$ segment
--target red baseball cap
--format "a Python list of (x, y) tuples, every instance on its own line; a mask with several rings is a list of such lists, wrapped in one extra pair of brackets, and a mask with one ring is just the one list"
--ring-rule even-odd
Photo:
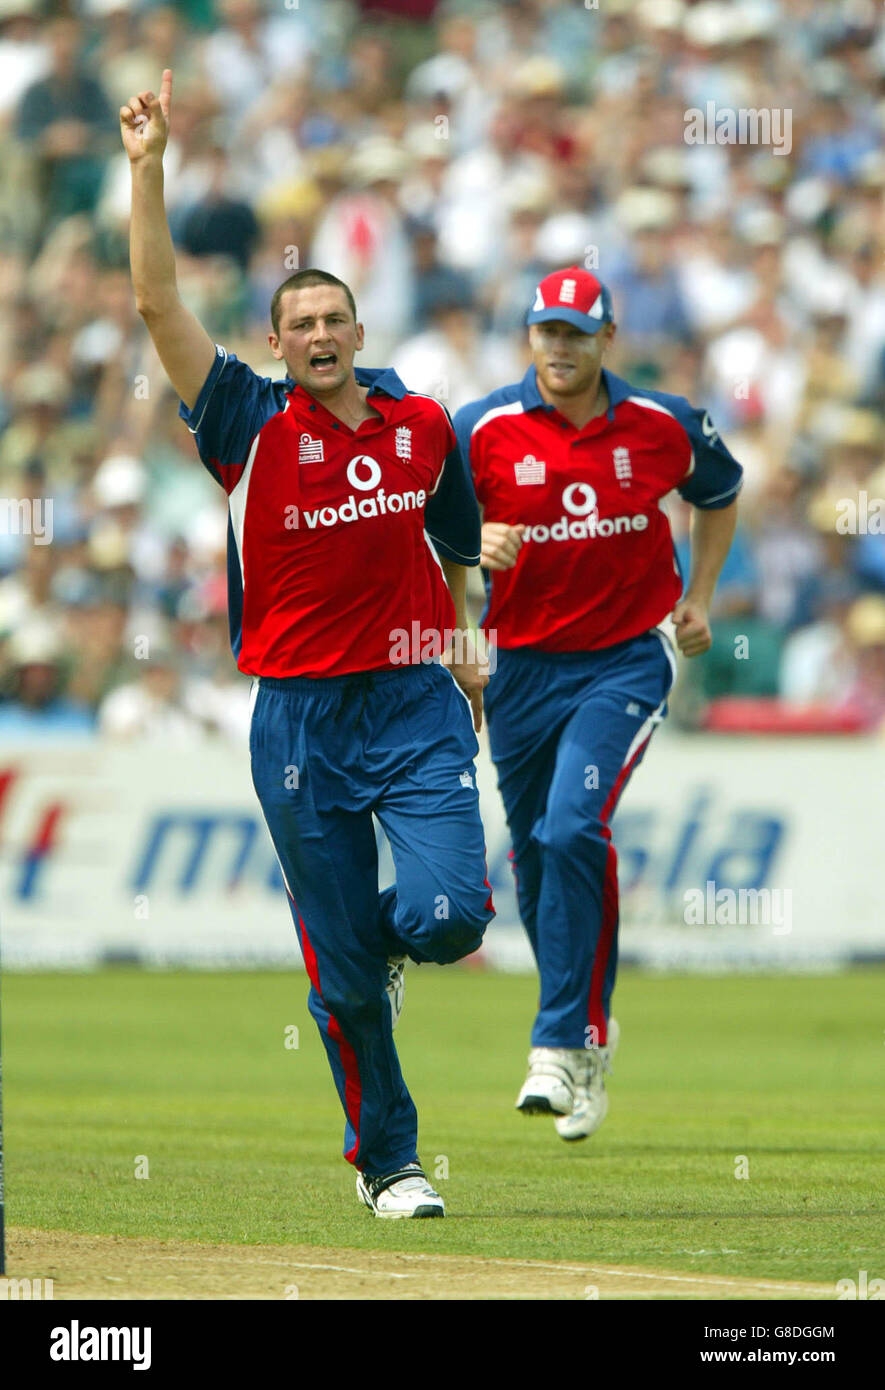
[(537, 286), (534, 302), (526, 317), (526, 325), (551, 320), (565, 320), (587, 334), (595, 334), (604, 323), (614, 321), (611, 293), (594, 275), (582, 268), (573, 266), (546, 276)]

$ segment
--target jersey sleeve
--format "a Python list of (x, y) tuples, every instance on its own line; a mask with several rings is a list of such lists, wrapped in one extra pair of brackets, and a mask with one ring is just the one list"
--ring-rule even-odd
[(425, 508), (425, 530), (440, 554), (453, 562), (466, 566), (478, 566), (481, 549), (481, 526), (478, 506), (468, 464), (460, 446), (451, 419), (446, 411), (446, 424), (448, 451), (434, 491), (428, 498)]
[(743, 469), (722, 441), (709, 415), (704, 409), (693, 407), (684, 399), (675, 413), (677, 418), (686, 430), (692, 451), (692, 463), (689, 473), (677, 486), (677, 490), (684, 500), (701, 509), (717, 509), (726, 507), (734, 501), (742, 485)]
[(237, 484), (244, 470), (252, 443), (264, 423), (280, 408), (275, 400), (274, 385), (270, 378), (259, 377), (248, 365), (216, 343), (216, 357), (192, 411), (180, 401), (179, 414), (194, 437), (201, 460), (212, 475), (229, 494)]
[(472, 448), (472, 432), (484, 409), (484, 401), (478, 401), (462, 406), (456, 413), (453, 420), (453, 425), (462, 456), (472, 479), (475, 495), (481, 500), (480, 480), (478, 476), (476, 455)]

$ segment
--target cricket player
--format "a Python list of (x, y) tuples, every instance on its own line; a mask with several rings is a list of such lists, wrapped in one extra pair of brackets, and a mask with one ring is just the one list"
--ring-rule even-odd
[[(579, 1140), (598, 1130), (609, 1106), (604, 1082), (619, 1036), (609, 1008), (616, 975), (619, 918), (617, 860), (609, 826), (621, 794), (664, 716), (677, 665), (668, 626), (684, 656), (693, 657), (711, 646), (708, 606), (734, 531), (742, 469), (722, 442), (708, 415), (677, 396), (634, 387), (602, 366), (616, 330), (609, 290), (584, 268), (571, 267), (543, 278), (527, 317), (532, 363), (523, 379), (457, 411), (454, 424), (483, 509), (482, 562), (488, 597), (483, 625), (498, 661), (485, 696), (490, 743), (511, 836), (519, 909), (540, 970), (540, 1006), (533, 1026), (528, 1076), (516, 1105), (525, 1114), (552, 1114), (562, 1139)], [(691, 572), (684, 596), (663, 498), (674, 488), (694, 506)]]
[[(472, 485), (446, 410), (432, 398), (409, 393), (392, 370), (354, 370), (364, 334), (348, 286), (321, 270), (300, 271), (281, 284), (271, 304), (270, 352), (287, 367), (285, 380), (262, 378), (211, 339), (177, 296), (174, 252), (165, 216), (162, 159), (169, 128), (172, 74), (165, 71), (159, 96), (145, 90), (120, 109), (121, 129), (132, 172), (131, 265), (136, 300), (205, 465), (229, 496), (229, 626), (239, 669), (253, 676), (250, 748), (253, 781), (275, 846), (311, 986), (308, 1006), (319, 1027), (346, 1118), (344, 1155), (357, 1169), (357, 1195), (379, 1217), (442, 1217), (445, 1207), (418, 1163), (416, 1110), (402, 1076), (391, 1032), (401, 1009), (404, 960), (452, 962), (476, 950), (493, 913), (474, 770), (486, 675), (465, 649), (447, 668), (438, 659), (454, 634), (465, 630), (466, 567), (479, 562), (480, 521)], [(387, 833), (395, 860), (396, 886), (379, 894), (373, 812)]]

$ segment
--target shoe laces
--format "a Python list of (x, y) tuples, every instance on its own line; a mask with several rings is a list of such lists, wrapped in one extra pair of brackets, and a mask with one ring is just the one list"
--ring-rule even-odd
[(601, 1082), (604, 1075), (612, 1072), (610, 1053), (608, 1047), (596, 1047), (585, 1049), (578, 1063), (576, 1070), (578, 1083), (590, 1089), (597, 1080)]

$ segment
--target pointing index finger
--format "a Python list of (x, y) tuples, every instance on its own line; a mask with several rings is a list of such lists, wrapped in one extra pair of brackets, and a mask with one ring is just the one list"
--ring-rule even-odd
[(164, 116), (168, 121), (170, 113), (172, 90), (172, 72), (169, 68), (163, 71), (159, 96), (160, 105)]

